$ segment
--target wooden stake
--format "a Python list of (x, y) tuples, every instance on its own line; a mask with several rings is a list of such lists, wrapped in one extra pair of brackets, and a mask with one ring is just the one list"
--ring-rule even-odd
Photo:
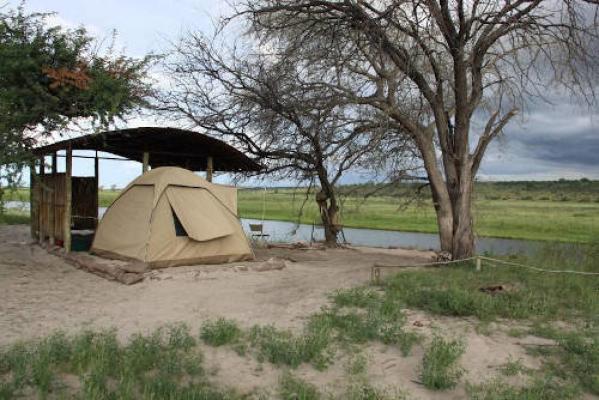
[(145, 174), (149, 169), (149, 152), (144, 152), (143, 154), (142, 173), (143, 174)]
[(476, 271), (481, 271), (482, 269), (482, 262), (480, 257), (476, 257)]
[(71, 226), (72, 204), (72, 149), (69, 147), (66, 151), (66, 160), (65, 183), (65, 204), (63, 226), (64, 232), (63, 236), (64, 242), (64, 249), (68, 254), (71, 250)]
[(212, 182), (213, 178), (214, 169), (213, 164), (213, 157), (209, 156), (207, 159), (206, 179), (208, 182)]

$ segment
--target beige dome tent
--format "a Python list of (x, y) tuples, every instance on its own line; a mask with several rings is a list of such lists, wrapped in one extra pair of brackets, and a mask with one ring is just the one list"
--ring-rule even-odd
[(220, 263), (251, 259), (253, 254), (237, 216), (237, 193), (235, 188), (212, 184), (185, 169), (173, 167), (164, 167), (151, 170), (129, 184), (107, 210), (97, 229), (91, 251), (96, 254), (112, 258), (143, 261), (153, 268), (199, 263)]

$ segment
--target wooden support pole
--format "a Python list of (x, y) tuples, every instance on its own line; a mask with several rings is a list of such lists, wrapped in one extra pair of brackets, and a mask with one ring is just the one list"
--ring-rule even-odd
[(213, 178), (214, 169), (213, 162), (213, 158), (212, 156), (208, 156), (207, 160), (206, 179), (208, 182), (212, 182)]
[[(94, 167), (94, 175), (96, 182), (96, 190), (97, 204), (99, 204), (99, 164), (98, 151), (95, 152)], [(95, 229), (96, 228), (97, 228), (99, 216), (98, 213), (98, 207), (96, 207)]]
[(45, 170), (45, 158), (43, 155), (40, 160), (39, 186), (39, 190), (38, 194), (39, 198), (39, 211), (38, 220), (39, 218), (38, 228), (39, 232), (38, 241), (41, 245), (45, 241), (46, 235), (46, 229), (44, 223), (44, 218), (47, 213), (46, 208), (44, 204), (46, 197), (44, 182)]
[(51, 169), (52, 173), (52, 177), (51, 181), (53, 185), (52, 190), (48, 193), (49, 199), (48, 221), (49, 229), (49, 243), (51, 246), (55, 246), (56, 213), (55, 209), (56, 205), (56, 191), (55, 182), (57, 171), (57, 157), (55, 151), (51, 158), (52, 162)]
[(480, 257), (476, 257), (476, 271), (481, 271), (482, 267), (481, 263), (482, 263), (481, 259)]
[(32, 161), (29, 166), (30, 170), (30, 234), (33, 239), (38, 239), (38, 212), (39, 214), (38, 205), (37, 182), (36, 166), (36, 162)]
[(149, 169), (149, 160), (150, 156), (149, 152), (143, 152), (143, 157), (142, 170), (142, 174), (145, 174)]
[(64, 214), (63, 227), (64, 231), (63, 235), (64, 243), (64, 249), (68, 254), (71, 250), (71, 227), (72, 205), (72, 150), (69, 146), (66, 151), (66, 155), (65, 186), (65, 201)]

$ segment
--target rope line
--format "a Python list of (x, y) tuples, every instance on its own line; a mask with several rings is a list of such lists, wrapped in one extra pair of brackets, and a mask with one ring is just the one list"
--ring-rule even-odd
[(459, 263), (467, 261), (475, 260), (477, 257), (476, 256), (457, 260), (442, 261), (427, 263), (416, 264), (406, 265), (395, 265), (381, 264), (375, 263), (373, 267), (380, 268), (395, 268), (418, 267), (431, 266), (440, 265), (444, 265), (448, 264)]
[[(599, 272), (593, 272), (570, 270), (550, 270), (524, 264), (481, 256), (475, 256), (457, 260), (444, 261), (407, 265), (388, 265), (375, 263), (371, 269), (371, 281), (379, 283), (381, 270), (383, 268), (400, 268), (421, 267), (441, 265), (445, 265), (464, 262), (468, 261), (477, 260), (477, 271), (480, 267), (480, 261), (485, 260), (493, 263), (529, 269), (537, 272), (550, 273), (558, 273), (573, 274), (591, 276), (599, 276)], [(489, 265), (496, 268), (500, 265)]]
[(599, 272), (593, 272), (570, 270), (550, 270), (518, 263), (503, 260), (495, 259), (483, 256), (479, 256), (480, 259), (507, 265), (530, 269), (538, 272), (555, 273), (567, 273), (583, 275), (599, 275)]

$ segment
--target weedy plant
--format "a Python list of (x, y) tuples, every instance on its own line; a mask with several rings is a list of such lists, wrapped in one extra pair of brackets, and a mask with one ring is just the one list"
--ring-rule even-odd
[(235, 343), (241, 336), (242, 332), (235, 321), (222, 318), (213, 321), (209, 321), (202, 325), (200, 335), (201, 339), (207, 344), (213, 346), (220, 346)]
[(568, 400), (579, 399), (581, 394), (579, 387), (559, 381), (553, 376), (549, 375), (535, 380), (529, 385), (516, 387), (512, 386), (501, 380), (496, 380), (480, 385), (467, 385), (467, 392), (471, 400)]
[(528, 370), (522, 363), (521, 359), (514, 360), (510, 358), (505, 364), (499, 367), (499, 371), (506, 376), (514, 376), (528, 372)]
[[(134, 335), (127, 344), (120, 344), (114, 331), (86, 332), (73, 336), (57, 333), (42, 340), (16, 344), (0, 351), (0, 399), (10, 399), (30, 396), (31, 390), (35, 390), (40, 398), (51, 398), (120, 399), (156, 398), (217, 400), (238, 398), (232, 391), (216, 388), (207, 382), (202, 364), (202, 356), (196, 346), (196, 342), (185, 325), (176, 325), (160, 329), (147, 336)], [(63, 379), (67, 376), (78, 378), (81, 385), (77, 388), (69, 387)]]
[(425, 387), (434, 390), (439, 390), (454, 388), (463, 374), (463, 369), (457, 364), (465, 350), (465, 346), (463, 342), (458, 340), (446, 340), (439, 336), (434, 336), (430, 344), (426, 349), (423, 360), (420, 377)]
[(322, 395), (315, 386), (305, 381), (298, 378), (287, 372), (288, 373), (284, 373), (279, 383), (279, 394), (282, 400), (318, 400), (322, 398)]

